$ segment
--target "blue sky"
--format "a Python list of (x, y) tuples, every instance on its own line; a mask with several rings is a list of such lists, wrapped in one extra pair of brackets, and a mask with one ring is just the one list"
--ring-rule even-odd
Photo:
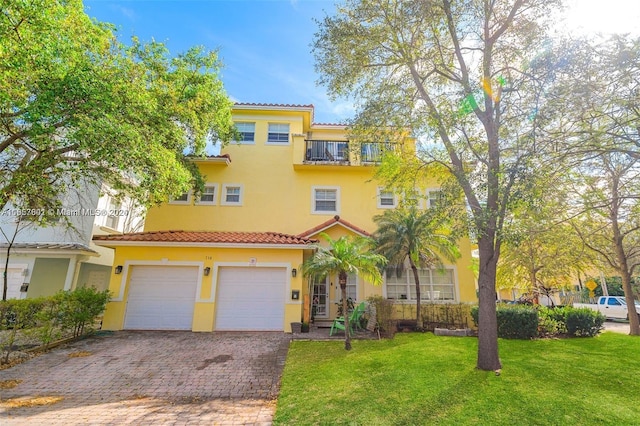
[(224, 64), (222, 79), (228, 94), (238, 102), (315, 104), (315, 122), (342, 122), (353, 114), (351, 103), (343, 101), (331, 102), (326, 94), (325, 88), (316, 85), (317, 76), (314, 70), (314, 61), (310, 46), (317, 28), (314, 18), (320, 20), (327, 13), (333, 13), (335, 6), (333, 0), (196, 0), (192, 1), (130, 0), (84, 0), (86, 13), (97, 20), (114, 24), (121, 40), (127, 42), (134, 34), (144, 41), (156, 40), (165, 43), (172, 54), (180, 53), (195, 45), (201, 45), (208, 49), (217, 49)]
[[(177, 54), (195, 45), (201, 45), (209, 49), (218, 49), (225, 66), (222, 72), (222, 78), (228, 93), (234, 100), (242, 102), (315, 104), (315, 122), (343, 122), (354, 114), (352, 103), (342, 100), (330, 102), (324, 88), (316, 85), (317, 76), (314, 71), (314, 61), (310, 46), (317, 28), (314, 18), (320, 20), (327, 13), (332, 14), (335, 8), (333, 0), (84, 0), (87, 14), (99, 20), (115, 24), (121, 40), (125, 42), (135, 35), (144, 41), (157, 40), (165, 43), (172, 54)], [(569, 0), (568, 22), (559, 25), (580, 32), (634, 32), (637, 36), (640, 17), (640, 0), (607, 0), (605, 8), (601, 0)]]

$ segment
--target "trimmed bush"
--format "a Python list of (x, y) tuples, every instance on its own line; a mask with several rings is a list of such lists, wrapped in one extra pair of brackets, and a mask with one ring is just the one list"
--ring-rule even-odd
[(572, 336), (585, 336), (592, 337), (598, 334), (603, 328), (603, 324), (606, 318), (600, 313), (587, 308), (574, 308), (567, 311), (566, 316), (566, 326), (568, 334)]
[(109, 299), (109, 290), (99, 291), (94, 288), (79, 288), (73, 291), (61, 291), (50, 297), (33, 299), (14, 299), (0, 302), (0, 330), (8, 330), (0, 342), (0, 363), (8, 363), (10, 354), (14, 350), (14, 346), (18, 333), (28, 334), (37, 337), (46, 349), (53, 339), (59, 338), (66, 331), (70, 331), (75, 338), (92, 331), (95, 321), (104, 310)]
[[(498, 327), (498, 337), (513, 339), (531, 339), (537, 336), (538, 324), (538, 313), (536, 307), (525, 305), (512, 305), (498, 304), (496, 308)], [(477, 327), (478, 322), (479, 308), (475, 305), (470, 312)]]
[(567, 333), (566, 322), (566, 316), (568, 311), (574, 309), (571, 307), (558, 307), (552, 308), (544, 306), (538, 306), (538, 332), (540, 336), (547, 336), (549, 337)]
[(393, 310), (393, 302), (380, 296), (370, 296), (367, 300), (368, 303), (375, 306), (376, 314), (376, 320), (380, 330), (384, 331), (388, 333), (392, 333), (395, 328), (394, 325), (394, 321), (392, 320)]

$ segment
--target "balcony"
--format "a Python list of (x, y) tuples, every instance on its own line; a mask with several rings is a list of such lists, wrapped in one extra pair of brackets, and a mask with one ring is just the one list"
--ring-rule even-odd
[(308, 140), (305, 140), (306, 145), (304, 162), (307, 163), (345, 164), (349, 165), (349, 145), (347, 141)]
[(377, 164), (381, 162), (383, 155), (387, 152), (395, 150), (393, 144), (389, 143), (367, 142), (361, 144), (360, 149), (360, 162), (363, 164)]

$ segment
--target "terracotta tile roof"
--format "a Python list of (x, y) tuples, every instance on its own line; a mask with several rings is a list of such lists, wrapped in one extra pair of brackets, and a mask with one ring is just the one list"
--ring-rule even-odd
[(303, 104), (288, 104), (266, 103), (249, 103), (237, 102), (233, 104), (238, 107), (247, 106), (270, 107), (280, 107), (303, 108), (314, 108), (314, 104), (301, 105)]
[(314, 243), (317, 241), (307, 238), (274, 232), (233, 232), (211, 231), (192, 231), (170, 230), (166, 231), (146, 232), (126, 234), (102, 235), (92, 237), (94, 241), (145, 242), (195, 243), (247, 244), (305, 245)]
[(351, 223), (343, 219), (342, 220), (338, 214), (331, 219), (327, 221), (322, 223), (317, 226), (297, 235), (301, 238), (307, 238), (318, 233), (335, 225), (336, 224), (340, 224), (356, 233), (357, 233), (368, 237), (372, 235), (367, 231), (354, 225)]
[(324, 126), (341, 127), (345, 127), (349, 125), (346, 123), (315, 123), (315, 121), (312, 125), (312, 127), (315, 126)]

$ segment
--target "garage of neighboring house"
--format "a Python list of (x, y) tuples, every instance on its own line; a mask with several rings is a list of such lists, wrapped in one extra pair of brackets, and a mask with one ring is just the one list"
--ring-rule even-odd
[(198, 282), (198, 267), (192, 266), (157, 266), (136, 265), (131, 266), (129, 288), (125, 314), (124, 329), (167, 330), (191, 330), (192, 327), (195, 301)]
[[(7, 299), (17, 299), (26, 297), (26, 292), (21, 291), (24, 281), (26, 273), (27, 265), (22, 265), (16, 266), (10, 264), (7, 270)], [(4, 274), (4, 266), (0, 270), (0, 281)]]
[(284, 327), (287, 277), (285, 268), (277, 267), (228, 267), (220, 266), (218, 271), (215, 330), (249, 330), (282, 331)]

